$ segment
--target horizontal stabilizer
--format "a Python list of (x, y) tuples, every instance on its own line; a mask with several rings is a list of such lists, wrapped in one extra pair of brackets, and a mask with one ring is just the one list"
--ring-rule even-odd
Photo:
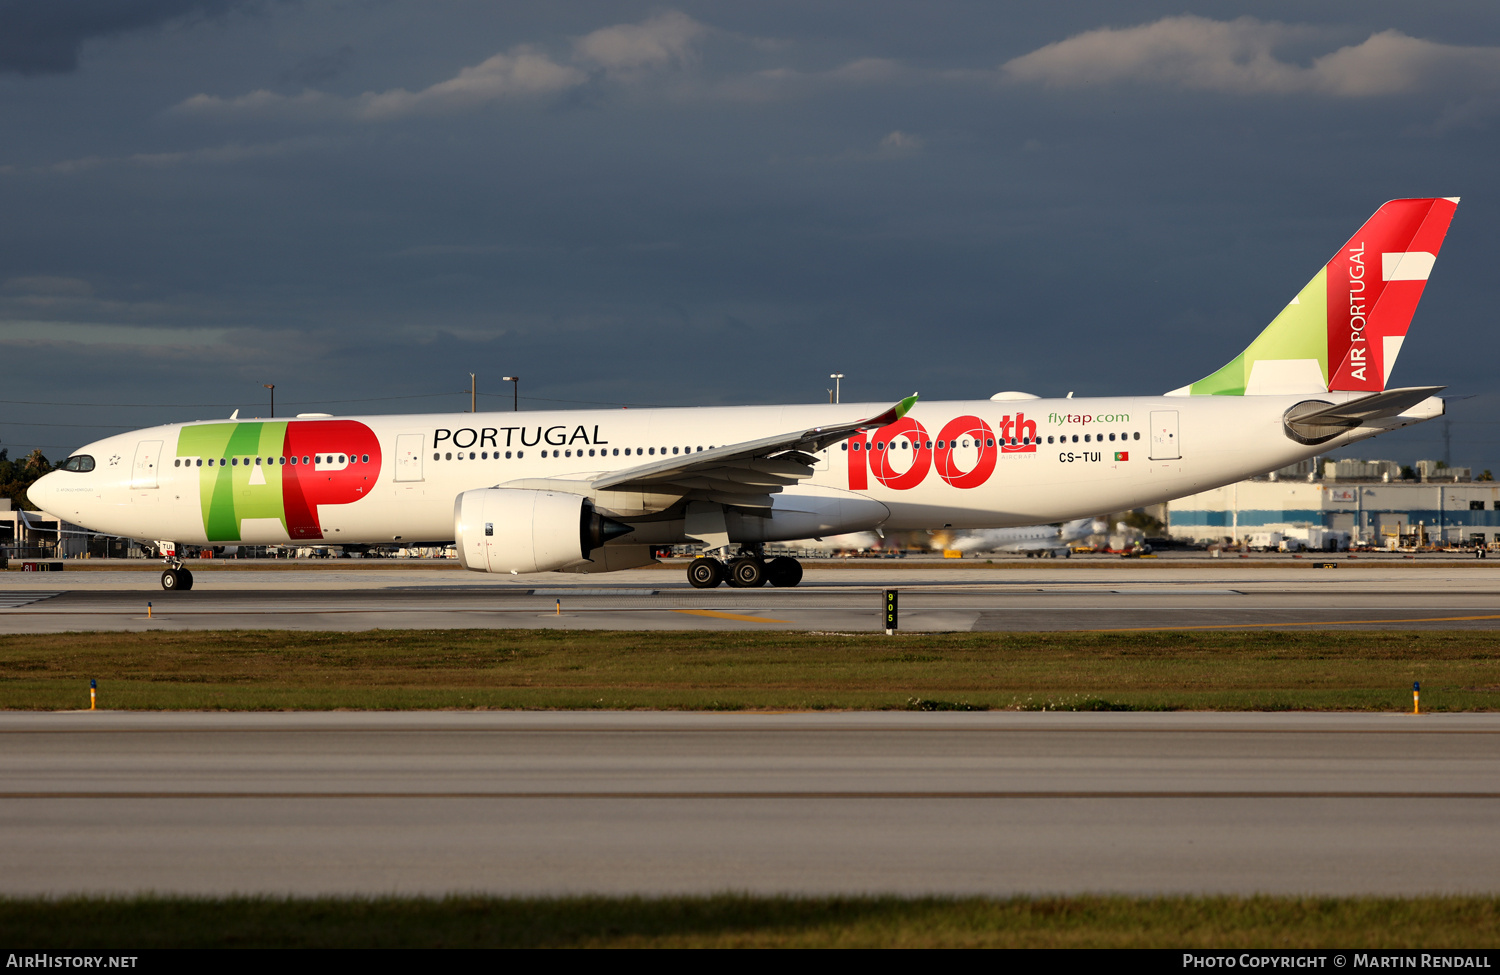
[[(1305, 444), (1321, 443), (1355, 428), (1387, 425), (1381, 422), (1402, 415), (1435, 395), (1446, 387), (1401, 387), (1335, 405), (1314, 401), (1300, 403), (1288, 410), (1284, 418), (1286, 430), (1293, 439)], [(1441, 401), (1438, 401), (1437, 415), (1441, 414)]]

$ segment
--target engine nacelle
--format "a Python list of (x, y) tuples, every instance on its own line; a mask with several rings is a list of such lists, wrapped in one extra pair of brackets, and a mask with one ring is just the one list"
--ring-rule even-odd
[(598, 514), (589, 500), (579, 495), (545, 491), (492, 488), (467, 491), (456, 497), (454, 531), (459, 560), (465, 568), (475, 571), (513, 574), (552, 571), (587, 561), (590, 553), (610, 539), (633, 531), (630, 527)]

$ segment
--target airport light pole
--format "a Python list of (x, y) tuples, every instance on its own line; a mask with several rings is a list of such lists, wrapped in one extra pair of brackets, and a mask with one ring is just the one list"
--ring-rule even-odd
[(840, 373), (830, 374), (830, 378), (834, 378), (836, 382), (834, 393), (834, 403), (840, 403), (840, 387), (842, 378), (844, 378), (844, 374)]
[(518, 392), (519, 376), (503, 376), (501, 381), (509, 381), (513, 383), (513, 411), (518, 411)]
[(263, 387), (270, 390), (270, 419), (275, 417), (274, 396), (275, 384), (263, 384)]

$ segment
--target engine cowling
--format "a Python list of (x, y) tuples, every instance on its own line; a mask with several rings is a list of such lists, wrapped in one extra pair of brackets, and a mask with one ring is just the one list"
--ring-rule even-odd
[(557, 492), (495, 488), (466, 491), (456, 498), (454, 531), (459, 560), (464, 567), (474, 571), (515, 574), (558, 570), (587, 561), (590, 553), (610, 539), (633, 531), (631, 527), (598, 514), (587, 497)]

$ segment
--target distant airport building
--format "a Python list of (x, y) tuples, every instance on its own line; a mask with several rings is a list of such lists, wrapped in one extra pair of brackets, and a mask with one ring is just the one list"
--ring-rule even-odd
[(1343, 460), (1322, 462), (1319, 480), (1312, 462), (1305, 462), (1261, 478), (1244, 481), (1169, 502), (1168, 527), (1172, 537), (1199, 542), (1244, 542), (1278, 533), (1310, 540), (1310, 548), (1362, 544), (1380, 547), (1415, 544), (1486, 545), (1500, 543), (1500, 481), (1472, 481), (1470, 468), (1449, 468), (1435, 461), (1420, 461), (1407, 471), (1418, 478), (1401, 480), (1402, 467), (1391, 460)]
[(22, 512), (7, 498), (0, 498), (0, 560), (12, 560), (90, 557), (103, 558), (140, 557), (144, 555), (140, 545), (132, 540), (93, 533), (47, 512)]

